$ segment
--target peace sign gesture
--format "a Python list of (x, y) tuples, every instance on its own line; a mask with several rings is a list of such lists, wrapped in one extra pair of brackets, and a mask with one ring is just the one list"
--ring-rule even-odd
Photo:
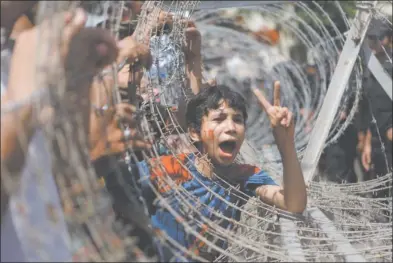
[(276, 140), (277, 144), (286, 143), (290, 141), (293, 142), (294, 136), (294, 128), (293, 113), (285, 107), (281, 107), (280, 98), (280, 82), (275, 80), (274, 85), (274, 90), (273, 105), (270, 104), (261, 91), (257, 89), (253, 89), (254, 94), (258, 99), (261, 105), (264, 110), (268, 115)]

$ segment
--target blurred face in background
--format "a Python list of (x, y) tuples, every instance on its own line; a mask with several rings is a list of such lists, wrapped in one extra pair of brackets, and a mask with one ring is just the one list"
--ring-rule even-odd
[(385, 48), (392, 49), (392, 45), (393, 39), (391, 35), (388, 35), (384, 37), (382, 41), (382, 44)]
[(367, 43), (374, 54), (378, 54), (382, 52), (383, 51), (382, 47), (381, 42), (376, 35), (369, 35), (367, 38)]

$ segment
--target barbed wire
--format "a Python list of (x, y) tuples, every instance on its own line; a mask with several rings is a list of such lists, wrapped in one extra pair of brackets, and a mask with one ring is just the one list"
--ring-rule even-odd
[[(189, 154), (183, 159), (179, 159), (179, 152), (170, 141), (173, 135), (181, 137), (188, 149), (193, 145), (171, 108), (194, 95), (186, 84), (185, 59), (182, 48), (185, 41), (185, 19), (194, 19), (203, 39), (202, 46), (204, 78), (214, 77), (218, 82), (240, 92), (250, 101), (248, 109), (249, 115), (247, 138), (237, 161), (258, 166), (269, 172), (276, 181), (282, 181), (281, 159), (265, 116), (250, 92), (251, 88), (261, 87), (268, 98), (272, 97), (272, 81), (280, 80), (282, 88), (282, 104), (294, 111), (296, 124), (295, 142), (299, 157), (309, 141), (310, 131), (318, 115), (351, 22), (338, 0), (334, 2), (334, 10), (325, 11), (320, 2), (264, 4), (256, 7), (227, 10), (197, 10), (199, 1), (146, 1), (142, 6), (134, 34), (136, 40), (149, 46), (153, 57), (153, 67), (144, 71), (145, 87), (139, 87), (138, 93), (146, 95), (143, 106), (138, 113), (141, 120), (139, 129), (148, 142), (157, 139), (164, 144), (169, 156), (193, 177), (193, 182), (201, 186), (199, 195), (190, 187), (178, 183), (168, 175), (166, 168), (160, 161), (161, 151), (158, 144), (153, 144), (152, 149), (141, 152), (150, 170), (162, 175), (158, 180), (158, 187), (149, 179), (150, 171), (132, 185), (146, 183), (155, 194), (156, 213), (169, 213), (184, 230), (186, 239), (195, 241), (193, 245), (187, 248), (162, 230), (153, 235), (161, 246), (172, 252), (175, 260), (192, 258), (199, 261), (288, 261), (297, 259), (299, 255), (307, 261), (347, 261), (352, 256), (358, 256), (373, 262), (390, 261), (392, 253), (392, 200), (387, 197), (373, 198), (372, 193), (391, 193), (392, 173), (365, 182), (336, 184), (322, 181), (311, 182), (308, 191), (310, 212), (300, 215), (294, 215), (250, 197), (230, 178), (215, 174), (211, 181), (190, 170), (195, 169), (191, 164), (197, 159), (209, 163), (208, 157), (199, 153)], [(65, 95), (66, 83), (62, 81), (64, 73), (59, 58), (46, 59), (50, 49), (59, 49), (63, 25), (53, 23), (50, 38), (43, 38), (38, 51), (43, 60), (39, 62), (56, 70), (40, 72), (39, 85), (56, 87), (57, 93), (41, 99), (36, 105), (39, 110), (44, 101), (56, 106), (56, 120), (42, 127), (60, 197), (70, 238), (66, 234), (60, 235), (77, 250), (82, 245), (93, 249), (89, 253), (80, 255), (79, 260), (99, 261), (103, 260), (120, 261), (128, 260), (153, 261), (158, 259), (150, 256), (138, 246), (140, 237), (133, 236), (134, 225), (116, 220), (110, 196), (99, 182), (88, 157), (88, 141), (80, 115), (67, 107)], [(362, 92), (364, 68), (359, 60), (356, 64), (324, 147), (334, 144), (353, 121)], [(276, 46), (269, 42), (263, 42), (252, 24), (262, 18), (268, 23), (281, 25), (280, 38), (283, 42), (293, 42), (309, 54), (311, 62), (292, 59), (283, 46)], [(110, 30), (118, 39), (123, 15), (129, 11), (125, 1), (98, 1), (87, 8), (91, 13), (108, 18), (99, 26)], [(19, 225), (27, 237), (25, 244), (36, 244), (33, 248), (25, 246), (26, 250), (33, 249), (40, 260), (50, 260), (42, 250), (45, 242), (49, 243), (54, 234), (66, 230), (54, 229), (49, 233), (34, 223), (20, 210), (17, 214)], [(65, 1), (61, 2), (41, 1), (38, 15), (38, 23), (53, 14), (83, 6), (82, 2)], [(117, 74), (126, 62), (105, 71), (114, 79), (113, 89), (106, 87), (104, 94), (109, 98), (108, 90), (113, 90), (115, 99), (106, 106), (110, 107), (122, 101), (118, 85)], [(142, 159), (130, 146), (124, 158), (129, 170)], [(340, 30), (331, 16), (333, 12), (340, 14), (346, 28)], [(172, 17), (171, 30), (164, 26), (157, 26), (161, 18), (165, 21), (170, 13)], [(116, 171), (116, 178), (124, 187), (128, 187), (126, 177), (121, 171)], [(389, 20), (379, 7), (374, 10), (376, 20)], [(149, 210), (139, 187), (134, 187), (145, 211)], [(14, 203), (28, 209), (29, 203), (25, 196)], [(51, 203), (51, 196), (43, 190), (38, 198)], [(2, 105), (2, 116), (9, 113), (15, 106)], [(206, 200), (218, 200), (213, 208), (200, 200), (201, 195)], [(39, 185), (46, 173), (38, 170), (36, 180)], [(315, 72), (313, 79), (304, 72), (310, 65)], [(130, 189), (124, 188), (129, 200), (135, 198)], [(348, 112), (345, 121), (340, 120), (340, 112)], [(240, 221), (234, 220), (230, 213), (241, 215)], [(294, 243), (301, 249), (293, 254)], [(228, 193), (229, 199), (221, 197), (223, 192)], [(38, 236), (42, 243), (31, 241)], [(43, 168), (40, 160), (36, 168)], [(225, 207), (225, 213), (220, 212), (220, 207)], [(165, 193), (159, 189), (171, 189)], [(379, 127), (373, 115), (374, 124)], [(57, 207), (57, 214), (63, 214)], [(156, 90), (160, 99), (158, 104)]]

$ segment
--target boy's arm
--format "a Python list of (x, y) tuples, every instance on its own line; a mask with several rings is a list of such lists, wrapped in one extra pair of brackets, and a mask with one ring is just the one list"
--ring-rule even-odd
[(292, 117), (293, 115), (288, 109), (280, 106), (280, 86), (279, 82), (275, 82), (274, 87), (274, 105), (271, 105), (262, 94), (259, 90), (255, 89), (254, 92), (269, 117), (278, 149), (282, 158), (283, 166), (284, 187), (269, 185), (264, 185), (257, 188), (256, 191), (257, 195), (265, 202), (290, 212), (299, 213), (303, 212), (307, 204), (307, 198), (306, 187), (300, 165), (295, 148), (294, 139), (294, 125)]
[(257, 196), (261, 197), (261, 200), (269, 204), (276, 206), (281, 209), (296, 213), (302, 213), (306, 207), (307, 201), (306, 189), (303, 176), (299, 162), (297, 158), (296, 152), (294, 147), (286, 146), (281, 153), (283, 164), (284, 187), (272, 185), (262, 185), (256, 189)]

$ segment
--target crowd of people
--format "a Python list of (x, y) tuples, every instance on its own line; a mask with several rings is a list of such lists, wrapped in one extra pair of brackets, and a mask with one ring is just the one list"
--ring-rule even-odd
[[(320, 168), (325, 174), (325, 178), (331, 181), (338, 183), (346, 182), (351, 183), (360, 182), (377, 178), (379, 176), (383, 176), (392, 171), (392, 102), (388, 95), (379, 82), (373, 75), (367, 67), (364, 68), (365, 73), (363, 77), (361, 95), (357, 110), (353, 120), (338, 141), (332, 144), (326, 148), (320, 162)], [(392, 28), (381, 27), (376, 30), (370, 30), (365, 41), (381, 64), (388, 75), (392, 78)], [(345, 109), (340, 115), (341, 123), (345, 122), (353, 106), (355, 93), (349, 96)]]
[[(163, 197), (170, 197), (174, 190), (166, 182), (167, 178), (180, 185), (192, 195), (191, 203), (198, 201), (202, 205), (201, 214), (213, 221), (219, 221), (219, 226), (225, 229), (233, 227), (235, 221), (241, 220), (238, 208), (247, 201), (230, 191), (229, 187), (237, 187), (249, 197), (256, 196), (269, 205), (294, 213), (302, 213), (307, 205), (306, 187), (294, 143), (294, 124), (292, 111), (280, 104), (280, 82), (274, 82), (274, 98), (271, 104), (259, 90), (252, 90), (269, 118), (275, 140), (282, 158), (283, 172), (283, 184), (279, 185), (262, 169), (250, 165), (234, 163), (245, 137), (247, 114), (247, 103), (241, 94), (225, 86), (202, 79), (201, 36), (194, 23), (186, 21), (186, 42), (184, 47), (186, 84), (193, 94), (184, 111), (178, 110), (177, 115), (192, 144), (178, 147), (176, 157), (163, 148), (160, 157), (145, 160), (140, 151), (151, 149), (153, 144), (160, 144), (159, 137), (149, 142), (139, 131), (139, 118), (135, 117), (144, 101), (144, 94), (130, 94), (130, 87), (141, 87), (143, 78), (143, 70), (152, 67), (152, 57), (148, 45), (136, 42), (134, 35), (126, 35), (117, 42), (108, 29), (84, 28), (87, 18), (86, 11), (80, 8), (73, 12), (58, 13), (37, 25), (31, 19), (31, 13), (37, 1), (1, 1), (1, 27), (5, 29), (7, 40), (2, 42), (1, 139), (1, 261), (31, 261), (40, 260), (40, 254), (25, 236), (27, 227), (35, 227), (40, 231), (64, 238), (54, 238), (52, 243), (41, 245), (52, 261), (64, 261), (90, 259), (88, 255), (95, 247), (83, 248), (84, 244), (68, 233), (66, 221), (62, 215), (56, 227), (44, 213), (48, 201), (62, 214), (70, 210), (60, 198), (53, 176), (57, 162), (44, 145), (43, 127), (61, 116), (54, 105), (48, 104), (37, 108), (31, 98), (37, 95), (44, 97), (49, 89), (56, 89), (58, 71), (49, 67), (43, 73), (35, 70), (43, 58), (37, 56), (38, 46), (50, 40), (51, 27), (56, 19), (65, 25), (61, 33), (62, 42), (59, 48), (60, 67), (64, 67), (66, 87), (61, 102), (68, 114), (81, 116), (83, 125), (82, 132), (88, 139), (89, 159), (113, 200), (113, 209), (118, 219), (135, 226), (130, 234), (140, 238), (138, 245), (147, 253), (158, 256), (161, 261), (168, 261), (174, 257), (173, 251), (155, 241), (153, 229), (160, 229), (191, 253), (213, 260), (218, 255), (210, 251), (201, 239), (188, 234), (181, 221), (159, 203), (154, 202), (158, 193)], [(123, 60), (129, 64), (118, 73), (118, 88), (125, 90), (122, 102), (113, 106), (113, 91), (115, 80), (109, 75), (98, 77), (102, 71)], [(381, 127), (382, 134), (391, 142), (391, 126), (384, 116), (378, 123)], [(136, 152), (139, 160), (129, 164), (124, 163), (123, 153), (130, 148)], [(159, 27), (171, 21), (171, 17), (163, 11), (154, 27)], [(179, 260), (193, 260), (191, 255), (177, 249)], [(50, 56), (43, 61), (49, 65), (57, 65), (58, 61)], [(194, 230), (203, 235), (206, 226), (195, 226)], [(23, 226), (22, 214), (32, 221), (27, 226)], [(229, 244), (220, 239), (215, 245), (224, 248)], [(127, 183), (119, 182), (116, 173), (120, 172)], [(49, 199), (41, 199), (42, 184)], [(173, 208), (182, 215), (181, 206), (173, 203)], [(225, 178), (231, 186), (217, 180), (217, 176)], [(369, 140), (364, 139), (362, 149), (369, 147)], [(225, 219), (219, 217), (211, 210), (217, 210)], [(137, 185), (132, 178), (142, 179)], [(44, 180), (37, 175), (44, 172)], [(82, 72), (85, 77), (75, 78)], [(37, 79), (44, 80), (41, 86)], [(37, 163), (42, 170), (36, 170)], [(213, 192), (206, 190), (207, 185)], [(24, 139), (20, 139), (22, 130)], [(21, 200), (29, 202), (24, 205)], [(161, 143), (164, 148), (169, 146)]]

